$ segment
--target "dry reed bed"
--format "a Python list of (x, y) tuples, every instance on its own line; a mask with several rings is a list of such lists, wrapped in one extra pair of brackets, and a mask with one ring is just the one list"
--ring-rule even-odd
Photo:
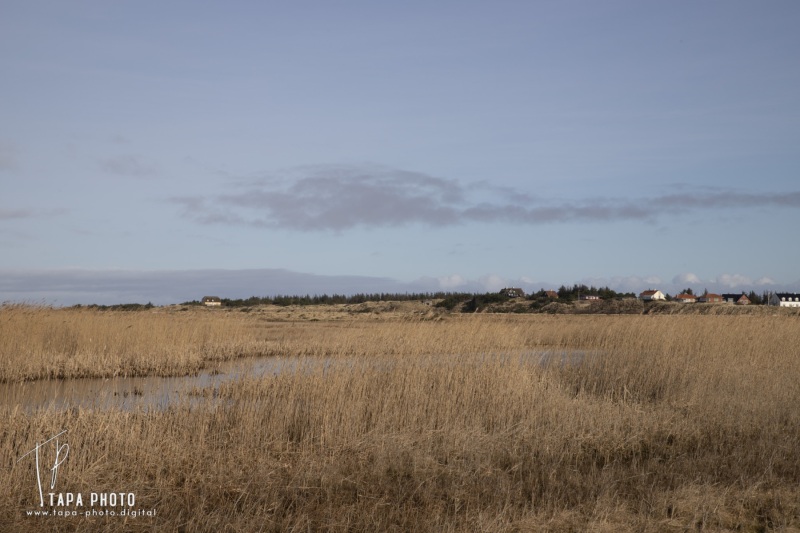
[[(0, 530), (34, 530), (42, 524), (20, 515), (34, 500), (31, 465), (14, 465), (16, 455), (42, 437), (69, 427), (70, 457), (61, 474), (60, 491), (88, 491), (92, 487), (135, 491), (142, 506), (158, 508), (158, 518), (131, 522), (98, 519), (92, 524), (112, 530), (233, 531), (267, 530), (436, 531), (604, 530), (608, 531), (763, 530), (800, 528), (800, 357), (796, 317), (531, 317), (472, 316), (438, 322), (371, 322), (284, 324), (278, 327), (240, 316), (244, 340), (258, 331), (283, 349), (331, 357), (343, 364), (327, 364), (315, 358), (300, 359), (299, 370), (225, 385), (214, 398), (199, 407), (179, 406), (164, 412), (43, 411), (31, 417), (9, 408), (0, 415), (7, 423), (1, 439)], [(577, 366), (541, 365), (519, 354), (538, 347), (576, 348), (598, 353)], [(56, 525), (66, 531), (79, 529), (87, 523), (65, 520)]]
[(55, 378), (100, 377), (150, 375), (184, 375), (193, 373), (213, 362), (274, 350), (275, 343), (260, 330), (251, 328), (247, 320), (235, 315), (224, 313), (214, 314), (202, 311), (185, 313), (160, 310), (132, 312), (85, 309), (59, 309), (23, 306), (2, 306), (0, 310), (0, 359), (5, 363), (0, 370), (0, 382)]
[[(454, 315), (447, 319), (448, 327), (439, 327), (439, 320), (427, 320), (431, 316), (418, 313), (345, 313), (342, 306), (304, 310), (270, 307), (249, 313), (221, 310), (194, 309), (188, 312), (162, 309), (134, 312), (85, 309), (59, 309), (23, 306), (0, 306), (0, 362), (0, 382), (55, 378), (100, 377), (150, 375), (188, 375), (219, 361), (248, 356), (288, 355), (333, 356), (349, 355), (478, 353), (541, 347), (575, 345), (582, 324), (594, 324), (592, 331), (604, 327), (597, 317), (583, 317), (586, 321), (553, 327), (558, 318), (544, 316), (529, 320), (503, 315), (476, 317)], [(337, 320), (325, 320), (332, 315)]]

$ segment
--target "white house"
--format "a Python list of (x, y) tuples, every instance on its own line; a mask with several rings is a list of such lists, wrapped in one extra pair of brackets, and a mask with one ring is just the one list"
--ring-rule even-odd
[(204, 296), (202, 299), (202, 304), (206, 306), (221, 306), (221, 300), (219, 297), (213, 296)]
[(675, 301), (681, 303), (695, 303), (697, 300), (696, 296), (687, 293), (683, 293), (675, 297)]
[(659, 300), (663, 301), (666, 300), (666, 296), (659, 290), (647, 290), (640, 293), (639, 298), (644, 301), (655, 301)]
[(519, 288), (505, 288), (500, 291), (500, 295), (504, 295), (510, 298), (516, 298), (525, 296), (523, 289)]
[(772, 293), (768, 300), (768, 305), (778, 306), (783, 307), (800, 307), (800, 294), (796, 293)]

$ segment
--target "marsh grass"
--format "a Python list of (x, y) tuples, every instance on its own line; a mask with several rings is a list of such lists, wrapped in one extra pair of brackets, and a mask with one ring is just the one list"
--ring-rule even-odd
[(0, 306), (0, 358), (4, 363), (0, 371), (0, 381), (21, 381), (39, 379), (152, 375), (166, 376), (192, 374), (212, 362), (253, 354), (270, 354), (276, 345), (263, 330), (252, 329), (248, 322), (228, 313), (212, 314), (207, 312), (183, 313), (157, 310), (132, 312), (85, 309), (60, 309), (20, 306)]
[[(43, 523), (21, 515), (37, 501), (31, 464), (14, 462), (17, 455), (41, 438), (67, 428), (71, 455), (60, 474), (59, 491), (123, 490), (137, 492), (137, 504), (158, 509), (156, 519), (96, 519), (88, 525), (109, 530), (208, 531), (578, 531), (797, 530), (800, 526), (800, 360), (797, 317), (778, 316), (470, 316), (434, 321), (398, 316), (274, 323), (255, 313), (225, 315), (220, 313), (195, 316), (209, 331), (206, 344), (236, 355), (235, 346), (298, 355), (288, 372), (225, 383), (205, 402), (180, 404), (164, 411), (141, 412), (70, 410), (42, 410), (31, 416), (9, 406), (0, 415), (6, 421), (0, 442), (0, 530), (37, 530)], [(589, 354), (578, 364), (542, 364), (528, 353), (538, 349), (575, 349)], [(164, 314), (162, 328), (140, 328), (162, 340), (171, 327), (195, 331), (190, 324)], [(87, 522), (64, 519), (55, 526), (65, 531), (86, 529)], [(94, 317), (77, 315), (74, 328)], [(48, 332), (52, 328), (30, 325), (32, 332)], [(174, 334), (177, 339), (195, 338), (185, 332)]]

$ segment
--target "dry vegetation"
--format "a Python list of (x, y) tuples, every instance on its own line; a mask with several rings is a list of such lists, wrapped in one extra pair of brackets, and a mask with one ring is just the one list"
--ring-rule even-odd
[[(59, 309), (14, 305), (0, 306), (0, 382), (16, 382), (40, 379), (158, 375), (163, 376), (188, 375), (221, 361), (250, 356), (288, 355), (342, 353), (342, 343), (364, 344), (363, 335), (369, 337), (365, 345), (352, 349), (364, 353), (380, 353), (386, 346), (367, 332), (341, 336), (340, 324), (350, 322), (415, 322), (438, 319), (439, 314), (424, 304), (383, 302), (323, 307), (265, 307), (239, 310), (176, 306), (145, 311), (102, 311), (84, 308)], [(335, 331), (328, 331), (331, 324)]]
[[(421, 308), (383, 306), (379, 308), (257, 309), (250, 312), (160, 310), (136, 313), (10, 308), (0, 309), (3, 379), (136, 373), (186, 373), (218, 360), (250, 354), (298, 355), (299, 367), (276, 375), (225, 384), (203, 403), (149, 412), (50, 410), (27, 414), (12, 406), (0, 407), (3, 429), (0, 446), (0, 530), (286, 531), (291, 530), (374, 531), (755, 531), (800, 529), (800, 329), (797, 316), (652, 316), (438, 315)], [(23, 516), (38, 501), (32, 464), (16, 460), (38, 440), (67, 428), (70, 455), (59, 473), (58, 492), (135, 491), (138, 507), (158, 509), (156, 518), (37, 519)], [(530, 351), (573, 349), (587, 353), (580, 364), (540, 364)]]

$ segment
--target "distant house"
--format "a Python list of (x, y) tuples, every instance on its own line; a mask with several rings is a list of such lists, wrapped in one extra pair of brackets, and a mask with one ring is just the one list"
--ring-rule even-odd
[(739, 294), (722, 294), (723, 301), (727, 303), (732, 303), (736, 305), (747, 305), (751, 304), (750, 299), (743, 293)]
[(512, 298), (524, 297), (525, 295), (524, 291), (520, 288), (505, 288), (500, 291), (500, 294)]
[(204, 296), (201, 301), (203, 305), (208, 306), (220, 306), (222, 305), (221, 300), (219, 297), (213, 296)]
[(580, 295), (579, 298), (579, 300), (600, 300), (600, 297), (596, 295)]
[(800, 307), (800, 294), (796, 293), (772, 293), (768, 300), (768, 305), (778, 306), (783, 307)]
[(644, 301), (649, 301), (666, 300), (666, 296), (659, 290), (648, 290), (640, 293), (639, 298)]
[(548, 290), (543, 292), (545, 293), (545, 294), (548, 298), (557, 299), (559, 298), (559, 296), (557, 292), (552, 290)]
[(722, 295), (712, 293), (708, 293), (698, 297), (697, 301), (700, 303), (720, 303), (724, 301)]
[(683, 293), (675, 297), (675, 301), (681, 303), (694, 303), (697, 301), (696, 296), (695, 296), (691, 294)]

